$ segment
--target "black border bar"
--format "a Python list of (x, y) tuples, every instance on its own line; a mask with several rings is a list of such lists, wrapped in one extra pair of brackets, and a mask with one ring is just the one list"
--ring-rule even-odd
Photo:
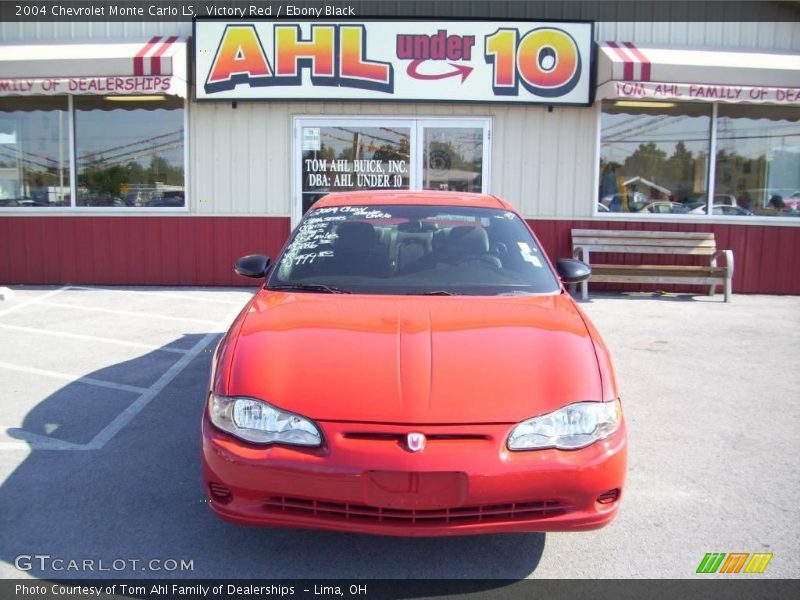
[(402, 600), (418, 598), (472, 600), (507, 600), (534, 599), (573, 600), (583, 598), (595, 600), (649, 600), (702, 598), (706, 600), (774, 600), (797, 597), (800, 590), (800, 580), (784, 579), (767, 579), (762, 576), (746, 577), (732, 575), (724, 578), (705, 579), (703, 575), (693, 579), (671, 580), (492, 580), (415, 580), (411, 579), (389, 580), (260, 580), (98, 579), (40, 580), (34, 579), (0, 580), (0, 597), (6, 600), (32, 598), (39, 600), (61, 600), (134, 598), (144, 600), (262, 600), (266, 599), (321, 600), (345, 599), (386, 600)]
[(193, 17), (213, 17), (238, 18), (233, 14), (214, 12), (215, 8), (223, 11), (237, 9), (244, 11), (244, 18), (282, 18), (295, 19), (310, 15), (291, 14), (289, 7), (306, 8), (322, 8), (321, 18), (333, 19), (349, 17), (324, 13), (327, 6), (350, 14), (350, 18), (383, 17), (470, 19), (516, 19), (657, 22), (751, 21), (800, 22), (800, 3), (790, 0), (492, 0), (396, 0), (389, 2), (377, 0), (325, 1), (299, 0), (295, 2), (262, 0), (5, 0), (0, 3), (0, 22), (50, 22), (69, 21), (94, 22), (190, 21)]

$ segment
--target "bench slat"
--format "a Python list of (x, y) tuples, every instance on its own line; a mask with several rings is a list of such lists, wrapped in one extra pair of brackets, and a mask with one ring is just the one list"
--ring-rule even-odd
[(716, 277), (694, 276), (694, 277), (670, 275), (651, 276), (617, 275), (600, 275), (596, 277), (593, 274), (590, 281), (598, 283), (606, 282), (625, 283), (642, 283), (665, 284), (707, 284), (724, 283), (725, 276)]
[(605, 245), (592, 245), (582, 246), (578, 245), (573, 247), (573, 251), (576, 247), (581, 247), (593, 253), (607, 252), (612, 253), (662, 254), (697, 255), (713, 255), (716, 251), (716, 247), (655, 246), (647, 246), (631, 245), (627, 246)]
[(684, 240), (673, 238), (638, 238), (629, 236), (614, 238), (573, 236), (573, 246), (596, 245), (625, 245), (658, 246), (716, 247), (715, 239), (699, 240), (690, 239)]
[(705, 232), (686, 232), (664, 231), (646, 231), (624, 230), (604, 230), (582, 229), (571, 229), (573, 238), (578, 237), (624, 237), (647, 238), (682, 239), (714, 239), (714, 234)]
[(725, 267), (698, 266), (692, 265), (604, 265), (593, 265), (591, 279), (597, 275), (653, 276), (668, 275), (683, 276), (693, 276), (702, 275), (722, 277), (726, 271)]

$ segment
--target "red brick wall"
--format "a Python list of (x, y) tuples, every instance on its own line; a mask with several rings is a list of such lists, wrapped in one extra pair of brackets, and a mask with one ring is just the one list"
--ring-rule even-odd
[[(290, 219), (286, 217), (117, 216), (113, 217), (79, 216), (0, 216), (0, 284), (209, 285), (251, 285), (252, 281), (236, 276), (232, 265), (239, 256), (251, 253), (267, 253), (274, 259), (290, 233)], [(571, 254), (571, 228), (584, 228), (714, 232), (719, 249), (732, 249), (735, 257), (734, 293), (800, 294), (800, 227), (720, 224), (547, 220), (528, 220), (551, 258), (565, 257)], [(702, 258), (597, 254), (597, 260), (619, 260), (626, 264), (641, 263), (643, 259), (654, 264), (700, 264)], [(654, 286), (623, 286), (619, 284), (595, 284), (592, 289), (636, 289), (653, 290)], [(658, 286), (668, 291), (677, 291), (676, 286)], [(696, 285), (683, 290), (700, 290)]]
[[(735, 293), (800, 294), (800, 227), (792, 226), (740, 225), (690, 223), (686, 224), (600, 221), (527, 220), (551, 258), (571, 256), (571, 229), (602, 229), (709, 232), (714, 233), (718, 249), (732, 249), (734, 256), (734, 272), (733, 289)], [(591, 260), (621, 264), (707, 264), (702, 257), (681, 256), (593, 254)], [(638, 289), (649, 291), (660, 289), (667, 291), (690, 290), (699, 290), (701, 286), (635, 286), (619, 284), (593, 284), (590, 289)]]
[(108, 217), (29, 217), (0, 217), (0, 283), (19, 284), (192, 285), (252, 285), (253, 281), (237, 276), (233, 270), (234, 261), (240, 256), (253, 253), (267, 253), (274, 259), (290, 233), (289, 217), (204, 217), (182, 216), (146, 217), (130, 216)]

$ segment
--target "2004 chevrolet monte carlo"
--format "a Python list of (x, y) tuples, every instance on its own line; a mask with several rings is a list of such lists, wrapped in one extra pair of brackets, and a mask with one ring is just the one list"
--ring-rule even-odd
[(609, 354), (597, 331), (563, 287), (590, 275), (587, 265), (568, 259), (558, 260), (554, 269), (526, 223), (510, 204), (494, 196), (446, 192), (374, 192), (333, 193), (320, 200), (298, 225), (274, 265), (260, 254), (241, 258), (235, 268), (240, 275), (268, 279), (235, 320), (216, 350), (202, 432), (203, 471), (211, 506), (219, 517), (235, 523), (409, 536), (430, 536), (529, 531), (596, 530), (610, 522), (618, 512), (626, 471), (626, 431)]

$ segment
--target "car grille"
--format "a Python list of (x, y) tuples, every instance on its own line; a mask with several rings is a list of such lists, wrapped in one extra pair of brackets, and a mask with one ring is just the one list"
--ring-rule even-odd
[[(352, 432), (345, 432), (342, 436), (346, 439), (377, 441), (391, 441), (404, 442), (406, 439), (406, 434), (394, 433)], [(479, 441), (492, 439), (489, 435), (479, 434), (453, 433), (447, 434), (436, 434), (426, 433), (426, 439), (429, 441), (466, 441), (475, 440)]]
[(398, 509), (306, 499), (275, 496), (268, 498), (263, 505), (268, 511), (338, 520), (370, 521), (388, 524), (436, 525), (447, 524), (468, 524), (495, 521), (524, 521), (559, 515), (570, 511), (572, 507), (556, 501), (536, 501), (424, 510), (416, 509)]

